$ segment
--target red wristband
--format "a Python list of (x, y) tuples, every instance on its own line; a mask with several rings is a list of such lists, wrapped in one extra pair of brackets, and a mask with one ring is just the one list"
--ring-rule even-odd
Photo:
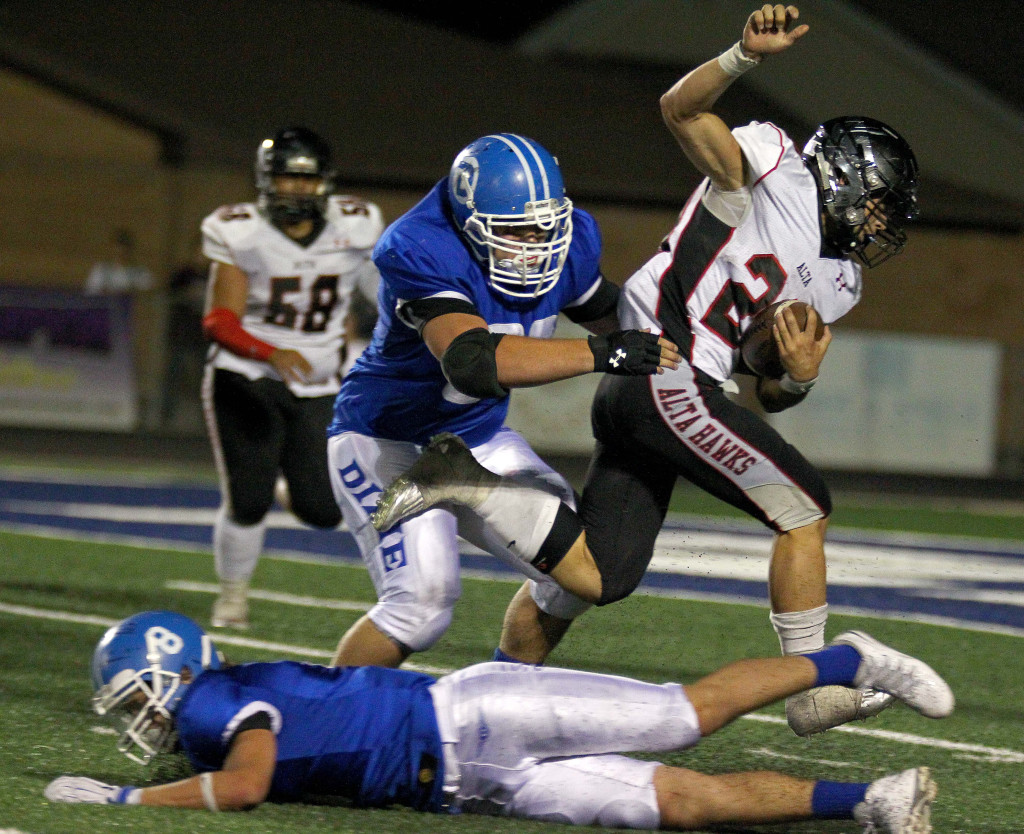
[(247, 358), (268, 361), (276, 347), (254, 337), (243, 328), (236, 313), (225, 308), (214, 308), (203, 319), (203, 329), (207, 337), (234, 353)]

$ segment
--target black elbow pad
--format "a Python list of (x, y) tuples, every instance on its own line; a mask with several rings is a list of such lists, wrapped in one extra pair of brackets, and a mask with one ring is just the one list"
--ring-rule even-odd
[(496, 349), (504, 334), (494, 334), (483, 328), (474, 328), (459, 335), (450, 343), (441, 359), (441, 368), (448, 382), (460, 393), (479, 399), (490, 398), (502, 398), (508, 395), (508, 390), (500, 385), (497, 374)]

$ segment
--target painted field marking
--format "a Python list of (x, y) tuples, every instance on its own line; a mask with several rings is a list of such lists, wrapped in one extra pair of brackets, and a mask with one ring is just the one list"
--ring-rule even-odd
[[(1000, 748), (993, 748), (981, 745), (936, 739), (905, 733), (854, 726), (848, 724), (832, 728), (829, 732), (841, 732), (873, 738), (888, 740), (909, 745), (930, 747), (954, 752), (954, 758), (971, 758), (996, 763), (1024, 763), (1024, 752)], [(766, 723), (787, 724), (786, 717), (756, 714), (747, 714), (744, 718)]]
[[(321, 598), (287, 593), (250, 589), (248, 593), (248, 598), (280, 603), (288, 605), (332, 610), (367, 611), (372, 607), (371, 603)], [(221, 589), (217, 583), (206, 583), (183, 580), (171, 580), (164, 583), (164, 587), (170, 590), (175, 590), (217, 595)]]
[(805, 762), (838, 768), (855, 768), (867, 770), (885, 771), (885, 768), (872, 766), (853, 762), (843, 762), (782, 753), (770, 749), (766, 747), (750, 748), (745, 751), (748, 753), (772, 758)]
[[(969, 743), (955, 742), (902, 733), (846, 725), (834, 728), (829, 732), (843, 732), (903, 744), (928, 747), (959, 753), (964, 757), (995, 763), (1024, 763), (1024, 752)], [(120, 621), (110, 618), (10, 604), (0, 602), (0, 613), (30, 618), (104, 627), (108, 628)], [(215, 638), (215, 643), (319, 659), (330, 659), (334, 653), (300, 646), (218, 634)], [(404, 668), (435, 675), (443, 675), (456, 671), (452, 668), (406, 663)], [(742, 715), (744, 719), (777, 724), (787, 724), (785, 717), (756, 714)]]
[[(0, 612), (16, 616), (86, 625), (91, 625), (107, 628), (117, 624), (121, 620), (112, 618), (10, 604), (0, 602)], [(281, 643), (264, 641), (234, 635), (215, 633), (213, 639), (217, 645), (230, 645), (320, 660), (330, 660), (335, 652)], [(451, 673), (453, 669), (422, 664), (407, 663), (402, 667), (431, 674), (440, 675)]]
[[(211, 556), (210, 546), (165, 539), (126, 534), (77, 531), (36, 524), (0, 522), (0, 531), (66, 541), (87, 541), (91, 543), (112, 544), (146, 550), (158, 549), (207, 557)], [(830, 605), (830, 613), (941, 626), (974, 632), (990, 633), (1024, 638), (1024, 628), (996, 623), (988, 623), (970, 619), (939, 616), (915, 612), (889, 611), (845, 605)], [(751, 606), (767, 609), (767, 602), (748, 596), (690, 589), (653, 588), (642, 585), (634, 594), (674, 599)], [(262, 557), (298, 563), (346, 567), (362, 564), (358, 559), (339, 558), (283, 549), (268, 549)], [(480, 569), (464, 568), (460, 574), (465, 578), (520, 584), (523, 576), (496, 559), (494, 569)]]

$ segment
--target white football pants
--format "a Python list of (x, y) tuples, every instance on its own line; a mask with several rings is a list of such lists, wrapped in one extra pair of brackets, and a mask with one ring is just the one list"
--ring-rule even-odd
[(680, 684), (656, 685), (614, 676), (522, 664), (484, 663), (447, 675), (431, 688), (445, 750), (445, 789), (465, 811), (589, 825), (656, 829), (660, 821), (652, 777), (659, 764), (616, 755), (623, 752), (662, 752), (690, 748), (701, 739), (696, 713)]
[[(354, 535), (379, 599), (368, 615), (379, 631), (414, 651), (423, 651), (435, 643), (447, 628), (460, 593), (458, 536), (499, 558), (530, 578), (532, 595), (540, 608), (552, 615), (572, 620), (590, 606), (511, 553), (494, 533), (470, 509), (456, 506), (437, 507), (412, 517), (380, 537), (368, 519), (384, 487), (408, 469), (419, 457), (420, 447), (412, 443), (374, 438), (348, 431), (328, 439), (328, 459), (332, 487), (349, 531)], [(558, 496), (575, 510), (574, 492), (566, 480), (543, 462), (519, 434), (505, 427), (489, 441), (471, 449), (475, 457), (485, 467), (500, 475), (515, 475)]]

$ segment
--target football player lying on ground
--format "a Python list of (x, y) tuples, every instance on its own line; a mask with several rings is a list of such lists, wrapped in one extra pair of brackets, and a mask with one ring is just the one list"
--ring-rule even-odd
[(344, 798), (361, 807), (401, 803), (422, 811), (483, 813), (577, 824), (648, 829), (700, 829), (719, 823), (767, 823), (816, 818), (852, 818), (873, 833), (926, 834), (936, 788), (925, 766), (862, 783), (812, 781), (767, 771), (710, 775), (617, 754), (629, 751), (660, 752), (687, 749), (741, 715), (816, 685), (876, 686), (933, 719), (950, 715), (955, 701), (949, 686), (929, 666), (856, 631), (841, 633), (829, 647), (806, 655), (734, 661), (691, 685), (645, 683), (621, 677), (519, 664), (483, 663), (436, 680), (416, 672), (378, 667), (326, 667), (290, 661), (224, 666), (208, 636), (188, 617), (164, 610), (135, 615), (107, 630), (93, 656), (94, 709), (120, 723), (119, 750), (142, 764), (171, 745), (172, 730), (198, 776), (168, 784), (142, 788), (108, 785), (86, 777), (60, 776), (44, 792), (51, 801), (172, 806), (215, 811), (252, 808), (264, 801), (311, 801)]

